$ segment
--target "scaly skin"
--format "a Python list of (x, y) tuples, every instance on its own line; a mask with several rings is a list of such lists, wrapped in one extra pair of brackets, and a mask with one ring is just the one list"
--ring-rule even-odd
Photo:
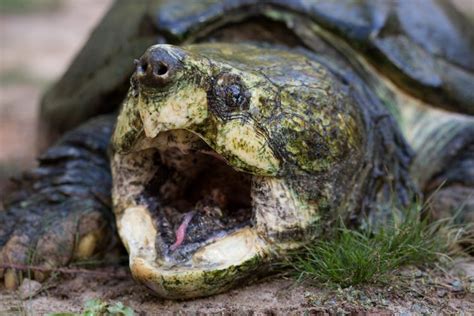
[[(110, 192), (112, 182), (107, 154), (107, 148), (115, 120), (113, 115), (95, 118), (79, 128), (64, 135), (57, 144), (51, 147), (39, 157), (39, 166), (24, 173), (1, 198), (5, 209), (0, 211), (0, 265), (38, 266), (45, 269), (52, 269), (63, 266), (74, 260), (85, 260), (95, 255), (106, 253), (113, 243), (114, 234)], [(5, 285), (9, 288), (17, 286), (19, 281), (14, 269), (4, 269), (0, 267), (0, 278), (5, 274)], [(39, 280), (45, 280), (46, 273), (33, 270), (32, 275)]]
[[(377, 174), (376, 165), (368, 166), (368, 161), (378, 161), (380, 152), (389, 143), (396, 144), (396, 126), (392, 126), (394, 133), (383, 139), (377, 135), (370, 106), (356, 101), (361, 95), (351, 92), (350, 83), (343, 82), (317, 61), (284, 49), (264, 48), (249, 45), (203, 44), (180, 48), (168, 45), (152, 46), (137, 63), (137, 69), (131, 80), (132, 86), (122, 108), (112, 140), (113, 203), (119, 233), (130, 254), (130, 264), (133, 276), (164, 297), (178, 298), (210, 295), (226, 290), (242, 279), (268, 269), (266, 263), (278, 261), (287, 250), (301, 247), (318, 236), (340, 217), (347, 218), (355, 210), (378, 213), (375, 203), (404, 204), (411, 189), (409, 178), (397, 182), (409, 184), (398, 192), (389, 180), (407, 175), (407, 166), (398, 161), (380, 160), (386, 173)], [(169, 245), (162, 246), (160, 219), (148, 197), (147, 185), (155, 175), (160, 173), (160, 166), (153, 157), (155, 148), (187, 147), (197, 149), (202, 141), (237, 171), (252, 175), (252, 192), (253, 224), (227, 236), (203, 245), (183, 261), (175, 259)], [(182, 135), (184, 131), (188, 132), (179, 145), (167, 144), (168, 135)], [(232, 256), (221, 262), (214, 254), (230, 252), (244, 252), (243, 257)], [(369, 201), (366, 196), (368, 186), (375, 178), (380, 181)], [(384, 188), (393, 188), (394, 195), (379, 196), (378, 191)], [(377, 104), (373, 104), (380, 111), (384, 110)], [(387, 124), (392, 124), (387, 113)]]

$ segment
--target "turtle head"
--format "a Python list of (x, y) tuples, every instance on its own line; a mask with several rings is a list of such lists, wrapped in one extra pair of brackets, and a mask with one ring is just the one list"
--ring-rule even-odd
[(131, 80), (131, 89), (118, 123), (114, 139), (115, 148), (121, 152), (126, 152), (138, 144), (135, 140), (130, 141), (130, 136), (124, 137), (123, 133), (130, 133), (130, 125), (137, 123), (134, 129), (137, 133), (131, 138), (138, 137), (142, 132), (147, 139), (154, 139), (159, 133), (178, 130), (191, 132), (199, 137), (235, 167), (250, 172), (269, 175), (274, 175), (278, 172), (279, 161), (262, 131), (257, 128), (255, 122), (247, 113), (252, 104), (254, 111), (260, 112), (262, 103), (251, 104), (251, 91), (246, 85), (243, 78), (248, 73), (232, 74), (232, 67), (218, 64), (196, 52), (169, 45), (155, 45), (148, 49), (142, 57), (136, 61), (136, 70)]
[(339, 89), (337, 82), (322, 66), (299, 55), (276, 49), (264, 49), (249, 45), (207, 44), (180, 48), (168, 45), (152, 45), (136, 63), (136, 70), (131, 79), (131, 88), (121, 110), (112, 140), (113, 199), (119, 233), (130, 255), (130, 264), (133, 276), (166, 298), (181, 298), (211, 295), (225, 290), (251, 275), (268, 270), (268, 265), (287, 251), (302, 246), (316, 236), (321, 229), (321, 212), (330, 209), (336, 219), (338, 207), (349, 198), (346, 188), (354, 184), (356, 172), (361, 166), (363, 125), (351, 102), (332, 89)]

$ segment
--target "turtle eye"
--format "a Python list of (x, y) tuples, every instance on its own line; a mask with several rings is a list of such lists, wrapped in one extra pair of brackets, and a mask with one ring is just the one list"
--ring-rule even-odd
[(215, 80), (212, 88), (212, 92), (208, 96), (208, 100), (212, 110), (221, 116), (225, 117), (232, 113), (244, 111), (249, 108), (250, 94), (239, 76), (228, 73), (221, 73)]

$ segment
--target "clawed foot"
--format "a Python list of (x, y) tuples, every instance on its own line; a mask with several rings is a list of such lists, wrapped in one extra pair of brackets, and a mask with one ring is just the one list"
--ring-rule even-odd
[(13, 183), (7, 192), (3, 193), (3, 210), (0, 209), (0, 277), (4, 282), (6, 288), (11, 289), (18, 286), (20, 273), (28, 272), (28, 277), (42, 281), (56, 268), (65, 266), (74, 261), (89, 259), (111, 248), (114, 238), (113, 216), (110, 207), (110, 194), (111, 178), (106, 151), (113, 121), (106, 118), (96, 119), (65, 135), (59, 143), (49, 149), (39, 160), (39, 166), (31, 170)]
[[(40, 281), (44, 280), (54, 268), (65, 266), (73, 261), (90, 259), (105, 249), (107, 244), (112, 238), (110, 223), (111, 219), (107, 217), (107, 211), (104, 206), (94, 201), (86, 199), (68, 199), (63, 202), (47, 204), (41, 201), (36, 205), (26, 205), (34, 199), (29, 198), (26, 202), (21, 202), (12, 206), (0, 213), (0, 277), (4, 279), (5, 287), (9, 289), (15, 288), (19, 282), (19, 274), (21, 270), (26, 270), (29, 275)], [(34, 267), (40, 268), (36, 271)]]

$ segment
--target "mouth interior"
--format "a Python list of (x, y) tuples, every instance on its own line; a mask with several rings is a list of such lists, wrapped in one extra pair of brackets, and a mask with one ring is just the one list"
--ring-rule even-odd
[(155, 206), (150, 208), (156, 211), (155, 216), (157, 223), (158, 232), (156, 249), (162, 251), (165, 256), (177, 261), (185, 261), (200, 248), (217, 240), (245, 226), (251, 226), (252, 212), (251, 186), (252, 175), (237, 171), (227, 164), (223, 158), (196, 136), (186, 138), (193, 140), (186, 143), (177, 143), (172, 131), (157, 136), (167, 141), (159, 141), (160, 145), (156, 146), (155, 160), (159, 167), (151, 180), (146, 184), (145, 195), (153, 197)]

